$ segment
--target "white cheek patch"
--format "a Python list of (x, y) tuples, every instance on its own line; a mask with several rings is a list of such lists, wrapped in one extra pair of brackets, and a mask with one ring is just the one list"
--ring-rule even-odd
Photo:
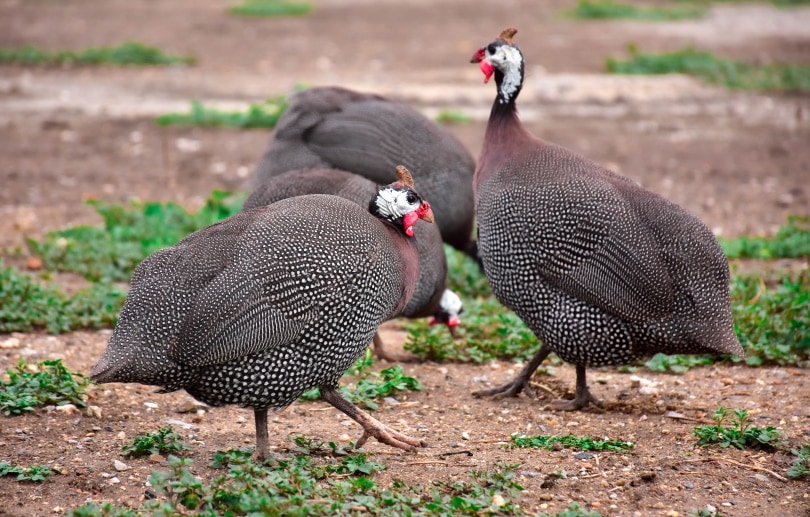
[(376, 205), (381, 216), (388, 219), (397, 219), (402, 217), (406, 214), (416, 209), (415, 206), (407, 201), (407, 192), (398, 191), (393, 189), (388, 188), (379, 191), (376, 200)]
[(445, 290), (440, 301), (440, 307), (452, 317), (456, 317), (460, 314), (462, 307), (462, 302), (459, 296), (451, 290)]
[(504, 76), (501, 86), (500, 92), (503, 98), (500, 102), (508, 102), (520, 86), (522, 80), (520, 71), (522, 62), (522, 57), (519, 51), (514, 47), (507, 45), (501, 45), (493, 56), (488, 56), (488, 60), (502, 72)]

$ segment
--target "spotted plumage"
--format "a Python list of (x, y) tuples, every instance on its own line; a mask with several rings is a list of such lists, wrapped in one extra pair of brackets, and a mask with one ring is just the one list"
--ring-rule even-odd
[[(172, 247), (158, 251), (143, 261), (132, 274), (131, 288), (107, 348), (90, 375), (97, 382), (135, 382), (160, 386), (166, 391), (184, 389), (197, 399), (213, 406), (231, 404), (254, 408), (257, 432), (257, 456), (264, 457), (267, 445), (266, 409), (286, 407), (308, 389), (318, 385), (325, 399), (361, 424), (366, 432), (358, 444), (370, 437), (409, 450), (421, 442), (392, 431), (341, 397), (336, 382), (363, 352), (379, 324), (401, 313), (410, 301), (419, 269), (416, 244), (404, 232), (401, 220), (382, 221), (357, 204), (336, 196), (310, 195), (283, 200), (268, 207), (245, 211), (194, 233)], [(408, 185), (399, 188), (416, 196), (412, 211), (430, 221), (430, 209)]]
[(574, 409), (595, 401), (585, 383), (585, 367), (624, 364), (655, 353), (743, 353), (732, 325), (729, 296), (729, 272), (726, 258), (710, 230), (697, 218), (679, 206), (621, 176), (563, 148), (533, 137), (520, 123), (514, 104), (522, 85), (524, 65), (520, 49), (511, 43), (516, 30), (507, 28), (494, 42), (478, 50), (471, 61), (479, 63), (487, 81), (494, 72), (498, 93), (492, 109), (474, 181), (479, 250), (492, 290), (502, 303), (516, 312), (544, 344), (513, 382), (478, 394), (485, 395), (514, 395), (527, 388), (529, 377), (551, 351), (577, 366), (577, 396), (559, 408)]
[[(376, 196), (378, 188), (375, 183), (359, 175), (335, 169), (307, 169), (284, 172), (266, 179), (252, 192), (243, 205), (243, 210), (269, 205), (279, 200), (301, 195), (321, 193), (337, 195), (366, 207), (372, 199), (375, 207), (391, 196), (391, 191), (405, 197), (405, 192), (390, 189), (380, 191), (381, 196)], [(431, 317), (433, 322), (445, 324), (451, 329), (459, 324), (459, 315), (462, 310), (462, 303), (456, 294), (446, 290), (447, 266), (441, 235), (436, 225), (418, 220), (414, 227), (414, 239), (419, 253), (419, 275), (414, 288), (414, 294), (400, 315), (409, 318)], [(375, 353), (380, 357), (393, 360), (385, 349), (379, 334), (375, 334), (373, 341)]]
[(403, 163), (419, 180), (419, 191), (425, 198), (443, 200), (435, 209), (436, 222), (444, 241), (459, 250), (476, 257), (475, 241), (471, 239), (474, 219), (472, 184), (475, 162), (469, 151), (452, 133), (407, 105), (375, 94), (358, 92), (338, 87), (314, 87), (296, 93), (288, 99), (288, 108), (278, 122), (269, 146), (248, 183), (249, 188), (255, 189), (272, 177), (291, 170), (314, 169), (338, 169), (352, 172), (381, 184), (387, 182), (389, 171)]

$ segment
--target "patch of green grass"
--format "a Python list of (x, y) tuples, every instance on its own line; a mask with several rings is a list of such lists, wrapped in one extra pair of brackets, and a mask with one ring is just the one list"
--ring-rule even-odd
[(518, 448), (543, 448), (551, 450), (555, 447), (554, 444), (558, 444), (566, 448), (571, 448), (584, 451), (608, 451), (619, 452), (636, 447), (632, 442), (627, 442), (619, 440), (600, 440), (589, 437), (579, 437), (571, 435), (558, 436), (554, 435), (540, 435), (532, 437), (520, 436), (512, 436), (512, 443), (508, 446)]
[(686, 7), (678, 6), (640, 6), (615, 2), (611, 0), (580, 0), (575, 7), (565, 13), (576, 19), (629, 19), (651, 21), (668, 21), (699, 18), (705, 15), (708, 10), (706, 6), (690, 6)]
[(50, 52), (31, 46), (27, 46), (17, 49), (4, 48), (0, 49), (0, 63), (32, 65), (74, 64), (83, 65), (114, 65), (118, 66), (139, 65), (160, 65), (191, 64), (195, 63), (195, 58), (188, 56), (180, 56), (167, 54), (160, 50), (137, 42), (128, 42), (113, 47), (91, 48), (79, 51), (60, 51)]
[(456, 110), (442, 110), (436, 115), (435, 119), (438, 123), (447, 125), (452, 124), (465, 124), (472, 121), (472, 116), (464, 112)]
[(190, 446), (183, 442), (182, 436), (175, 432), (169, 427), (160, 428), (157, 433), (149, 433), (135, 437), (130, 444), (126, 445), (122, 448), (122, 456), (137, 457), (147, 456), (153, 454), (179, 454), (186, 450), (190, 450)]
[(759, 66), (723, 58), (719, 58), (706, 51), (702, 51), (689, 47), (677, 51), (658, 54), (643, 53), (633, 44), (627, 47), (631, 57), (628, 61), (607, 57), (606, 66), (608, 71), (615, 74), (638, 74), (642, 75), (680, 73), (699, 77), (710, 83), (719, 84), (731, 89), (759, 90), (810, 91), (810, 65), (793, 65), (777, 63)]
[(245, 0), (243, 3), (233, 6), (228, 9), (231, 14), (253, 17), (269, 17), (292, 16), (299, 16), (308, 14), (312, 9), (312, 4), (301, 2), (290, 2), (279, 0)]
[(25, 468), (10, 464), (4, 461), (0, 461), (0, 477), (11, 475), (16, 475), (17, 480), (20, 481), (42, 482), (55, 473), (46, 466), (40, 465), (33, 466), (29, 468)]
[(752, 448), (756, 449), (773, 448), (782, 441), (782, 433), (771, 425), (765, 428), (752, 427), (750, 424), (748, 411), (721, 407), (714, 412), (713, 419), (716, 425), (695, 427), (693, 431), (698, 440), (698, 445), (705, 446), (716, 444), (723, 448), (734, 447), (739, 449)]
[(251, 460), (250, 453), (241, 450), (215, 453), (213, 466), (225, 471), (211, 480), (202, 480), (191, 472), (193, 461), (169, 456), (169, 472), (153, 472), (150, 480), (158, 499), (143, 502), (139, 508), (132, 509), (91, 502), (69, 513), (74, 517), (118, 517), (140, 515), (183, 515), (190, 514), (206, 516), (223, 515), (238, 516), (257, 515), (320, 516), (347, 515), (427, 515), (436, 516), (527, 515), (512, 500), (524, 489), (514, 481), (514, 472), (518, 465), (497, 465), (493, 472), (469, 472), (470, 481), (436, 482), (429, 486), (410, 486), (396, 480), (388, 487), (377, 486), (371, 476), (383, 466), (369, 461), (365, 454), (350, 455), (341, 459), (318, 458), (305, 454), (295, 454), (286, 459), (259, 464)]
[(24, 359), (20, 359), (14, 370), (7, 370), (8, 381), (0, 379), (0, 410), (5, 416), (17, 415), (34, 411), (35, 407), (46, 405), (63, 405), (71, 403), (78, 407), (85, 407), (84, 397), (85, 393), (84, 389), (91, 382), (83, 374), (70, 372), (59, 359), (37, 362), (35, 368), (30, 368)]
[(775, 287), (769, 288), (761, 278), (748, 275), (732, 277), (731, 289), (732, 305), (732, 316), (735, 323), (735, 329), (746, 354), (745, 363), (754, 367), (765, 363), (785, 365), (807, 364), (810, 359), (810, 271), (802, 271), (795, 279), (783, 278)]
[(797, 479), (808, 477), (810, 477), (810, 443), (804, 443), (798, 448), (789, 450), (795, 457), (787, 471), (787, 476)]
[(810, 257), (810, 217), (804, 216), (789, 216), (786, 224), (781, 226), (777, 232), (772, 238), (756, 237), (743, 237), (732, 239), (718, 238), (720, 244), (728, 258), (734, 259), (739, 258), (769, 259)]
[(165, 126), (172, 125), (195, 126), (230, 127), (247, 129), (254, 128), (274, 128), (287, 106), (285, 96), (279, 96), (260, 103), (251, 103), (246, 111), (227, 111), (206, 107), (200, 101), (192, 101), (189, 113), (170, 113), (162, 115), (156, 118), (157, 125)]
[(659, 353), (655, 355), (644, 364), (649, 370), (657, 372), (669, 372), (679, 374), (684, 373), (694, 366), (704, 366), (712, 364), (718, 360), (717, 356), (713, 355), (667, 355)]
[(0, 262), (0, 332), (25, 332), (43, 328), (52, 333), (61, 333), (79, 329), (111, 327), (117, 322), (118, 313), (125, 299), (126, 293), (115, 285), (106, 284), (94, 285), (69, 296), (55, 288), (44, 285), (31, 275), (19, 271), (12, 267), (4, 266)]
[(80, 226), (48, 233), (41, 241), (27, 240), (30, 251), (42, 259), (46, 269), (74, 272), (93, 282), (128, 281), (133, 270), (148, 255), (160, 249), (174, 244), (191, 233), (224, 218), (239, 212), (243, 199), (221, 191), (214, 191), (200, 210), (192, 214), (176, 203), (132, 202), (129, 207), (97, 201), (88, 201), (104, 219), (104, 227)]
[[(347, 399), (368, 409), (375, 410), (379, 407), (377, 400), (405, 391), (420, 391), (422, 387), (418, 379), (405, 375), (400, 364), (384, 369), (379, 372), (364, 371), (358, 380), (346, 386), (341, 386), (341, 391)], [(317, 400), (321, 398), (319, 389), (315, 387), (301, 394), (300, 400)]]

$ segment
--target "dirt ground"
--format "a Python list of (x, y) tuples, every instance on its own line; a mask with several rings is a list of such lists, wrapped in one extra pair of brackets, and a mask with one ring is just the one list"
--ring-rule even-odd
[[(810, 97), (730, 92), (681, 77), (614, 77), (603, 75), (603, 57), (622, 54), (628, 41), (651, 51), (674, 50), (690, 44), (721, 54), (760, 62), (809, 60), (810, 52), (810, 8), (778, 10), (766, 4), (717, 6), (704, 20), (675, 23), (575, 22), (557, 14), (574, 1), (350, 0), (316, 1), (313, 13), (301, 18), (250, 21), (225, 14), (226, 1), (75, 0), (53, 1), (0, 0), (0, 47), (35, 45), (48, 49), (81, 48), (138, 40), (174, 53), (197, 55), (198, 66), (151, 69), (0, 66), (0, 248), (7, 263), (23, 263), (10, 252), (23, 245), (23, 237), (100, 219), (82, 200), (174, 200), (195, 209), (212, 189), (239, 189), (268, 143), (269, 131), (156, 127), (153, 115), (187, 108), (190, 98), (229, 109), (291, 91), (296, 84), (335, 84), (381, 93), (409, 102), (431, 115), (442, 109), (458, 109), (474, 115), (474, 122), (450, 127), (477, 156), (494, 90), (468, 62), (473, 49), (490, 41), (505, 26), (514, 25), (527, 62), (527, 81), (518, 103), (524, 120), (534, 133), (602, 162), (692, 210), (721, 235), (770, 234), (791, 214), (810, 214)], [(473, 400), (470, 390), (511, 378), (519, 366), (502, 362), (483, 365), (407, 363), (405, 372), (422, 380), (424, 391), (403, 396), (376, 416), (405, 433), (424, 437), (430, 446), (416, 454), (404, 454), (374, 442), (366, 446), (388, 469), (375, 478), (382, 485), (397, 477), (412, 485), (453, 479), (472, 469), (491, 470), (496, 462), (521, 463), (518, 480), (526, 489), (520, 505), (531, 511), (562, 511), (573, 500), (604, 515), (687, 515), (691, 510), (713, 506), (724, 515), (810, 516), (810, 484), (782, 479), (790, 457), (784, 454), (695, 448), (692, 429), (720, 405), (750, 410), (756, 426), (776, 425), (793, 445), (810, 441), (810, 375), (797, 368), (718, 366), (695, 369), (681, 376), (638, 373), (656, 384), (653, 393), (642, 392), (630, 376), (609, 368), (589, 373), (594, 393), (607, 402), (608, 412), (555, 413), (546, 408), (548, 401), (573, 390), (574, 367), (555, 367), (556, 377), (537, 376), (539, 399)], [(21, 465), (47, 464), (63, 472), (43, 484), (31, 485), (0, 477), (0, 515), (62, 514), (90, 499), (138, 506), (149, 472), (162, 466), (145, 460), (125, 460), (131, 469), (117, 473), (112, 464), (130, 438), (176, 421), (174, 428), (193, 444), (194, 473), (209, 477), (208, 458), (213, 450), (242, 447), (253, 442), (252, 412), (234, 407), (210, 409), (198, 414), (178, 414), (186, 394), (156, 395), (150, 387), (114, 384), (90, 389), (90, 403), (101, 408), (101, 416), (41, 410), (23, 417), (0, 418), (0, 459)], [(87, 373), (104, 349), (110, 330), (56, 336), (34, 333), (0, 337), (0, 369), (11, 368), (22, 355), (30, 362), (59, 357), (73, 370)], [(290, 446), (289, 433), (301, 433), (324, 441), (360, 437), (359, 427), (325, 403), (299, 403), (272, 417), (270, 442), (280, 451)], [(501, 447), (513, 433), (586, 435), (634, 441), (638, 447), (627, 453), (596, 453), (593, 458), (576, 459), (572, 451), (516, 450)], [(406, 335), (395, 321), (384, 332), (389, 345), (402, 346)], [(563, 468), (569, 476), (544, 489), (546, 477)], [(462, 449), (470, 455), (441, 456)]]

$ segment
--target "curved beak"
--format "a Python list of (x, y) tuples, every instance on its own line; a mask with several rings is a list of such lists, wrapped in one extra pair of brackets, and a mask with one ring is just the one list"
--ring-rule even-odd
[(485, 51), (483, 46), (475, 52), (471, 58), (470, 63), (479, 63), (479, 67), (484, 74), (485, 78), (483, 82), (487, 84), (494, 72), (494, 67), (486, 60), (486, 56)]
[(419, 218), (429, 223), (434, 223), (434, 216), (430, 205), (427, 201), (423, 201), (419, 208), (416, 210), (416, 214), (417, 214)]

